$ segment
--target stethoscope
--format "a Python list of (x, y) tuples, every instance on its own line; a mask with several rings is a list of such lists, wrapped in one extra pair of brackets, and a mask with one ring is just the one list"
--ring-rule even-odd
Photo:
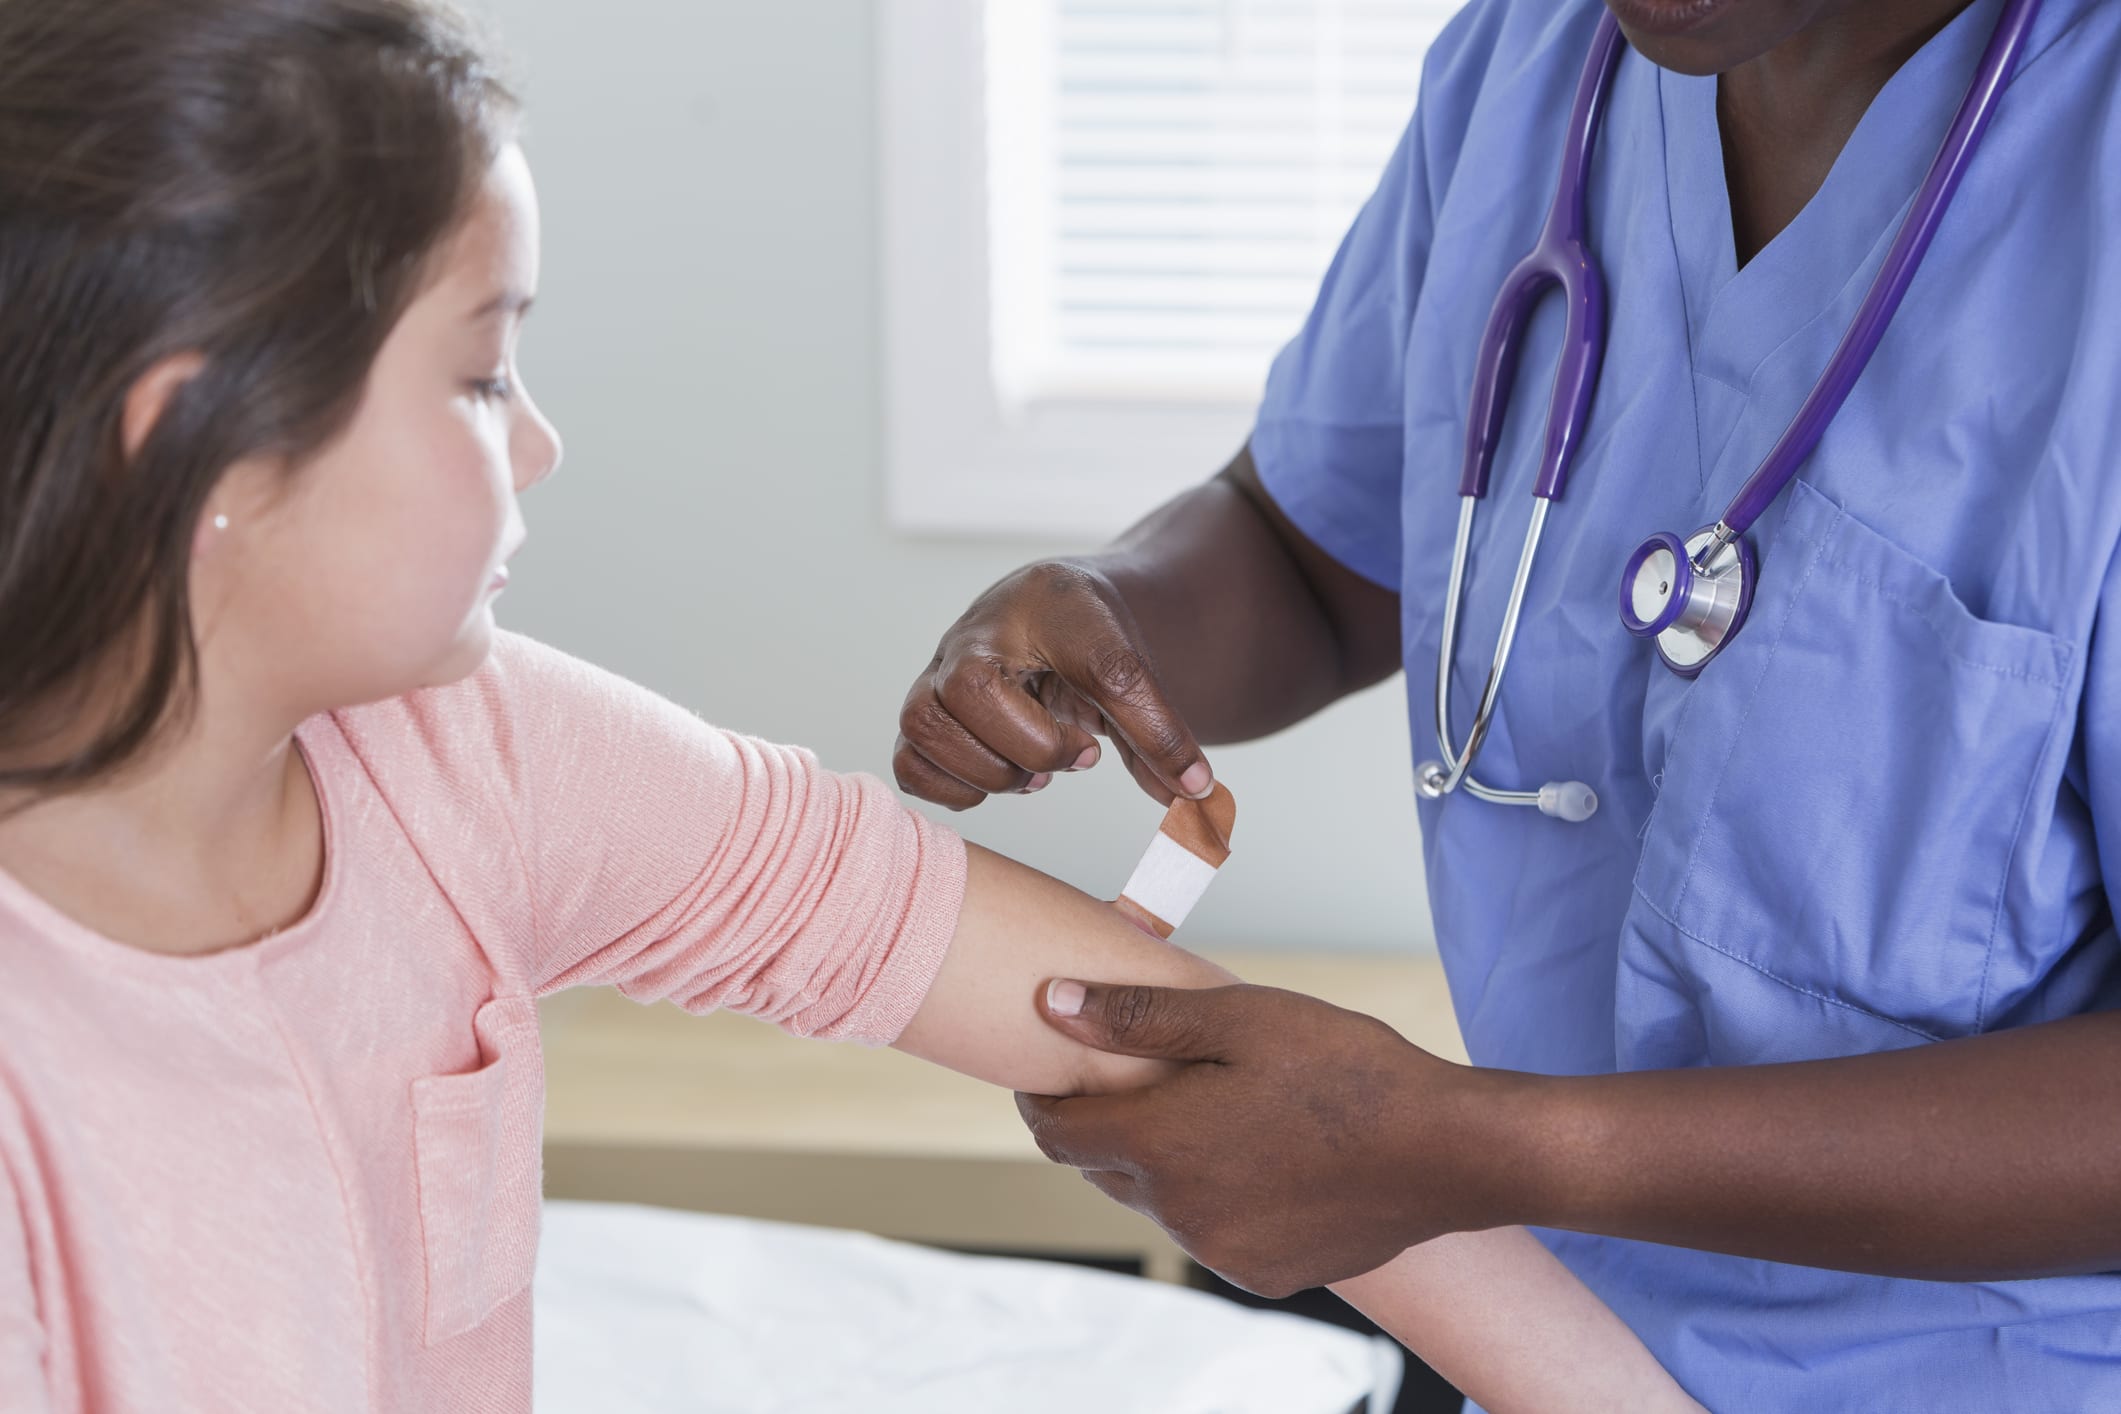
[[(1481, 783), (1470, 770), (1488, 734), (1546, 519), (1582, 440), (1605, 340), (1605, 288), (1586, 239), (1586, 193), (1590, 160), (1622, 48), (1620, 29), (1610, 13), (1601, 16), (1573, 103), (1558, 189), (1538, 243), (1509, 273), (1497, 298), (1478, 351), (1459, 492), (1461, 501), (1434, 691), (1440, 758), (1417, 768), (1418, 791), (1432, 801), (1461, 788), (1492, 803), (1532, 806), (1557, 819), (1580, 823), (1597, 810), (1597, 795), (1581, 781), (1551, 782), (1536, 791), (1501, 790)], [(1630, 634), (1654, 641), (1658, 657), (1676, 674), (1691, 679), (1733, 639), (1746, 622), (1757, 577), (1757, 557), (1746, 533), (1806, 461), (1879, 345), (1994, 113), (2039, 7), (2039, 0), (2009, 0), (1967, 93), (1881, 268), (1832, 359), (1786, 430), (1716, 523), (1685, 538), (1663, 531), (1644, 541), (1625, 562), (1619, 599), (1622, 624)], [(1568, 308), (1528, 527), (1486, 681), (1465, 746), (1455, 750), (1450, 738), (1450, 681), (1476, 505), (1484, 497), (1526, 326), (1538, 302), (1552, 285), (1562, 290)]]

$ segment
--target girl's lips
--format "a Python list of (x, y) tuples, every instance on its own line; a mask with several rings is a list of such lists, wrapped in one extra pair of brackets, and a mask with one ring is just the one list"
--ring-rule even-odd
[(1634, 30), (1663, 37), (1676, 37), (1698, 29), (1728, 9), (1735, 0), (1608, 0), (1608, 6), (1623, 24)]
[(490, 582), (489, 589), (496, 592), (506, 588), (509, 581), (510, 573), (506, 565), (497, 568)]

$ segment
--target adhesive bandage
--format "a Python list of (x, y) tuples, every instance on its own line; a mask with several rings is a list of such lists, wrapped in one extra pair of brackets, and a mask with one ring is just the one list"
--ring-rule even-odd
[(1234, 798), (1219, 782), (1207, 798), (1199, 801), (1181, 799), (1173, 803), (1116, 904), (1140, 926), (1160, 938), (1170, 938), (1198, 902), (1229, 855), (1236, 810)]

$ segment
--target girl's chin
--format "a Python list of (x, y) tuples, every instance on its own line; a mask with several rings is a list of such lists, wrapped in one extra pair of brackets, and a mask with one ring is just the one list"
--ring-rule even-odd
[(422, 676), (422, 687), (438, 687), (450, 685), (472, 675), (483, 665), (493, 648), (497, 630), (490, 597), (481, 602), (449, 647)]

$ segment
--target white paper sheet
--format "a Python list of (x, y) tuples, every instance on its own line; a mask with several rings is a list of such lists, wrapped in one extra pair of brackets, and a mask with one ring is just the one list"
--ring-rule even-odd
[(965, 1257), (853, 1233), (628, 1206), (549, 1202), (536, 1284), (538, 1414), (1153, 1414), (1337, 1414), (1389, 1408), (1400, 1380), (1401, 1354), (1395, 1343), (1276, 1313), (1253, 1311), (1202, 1293), (1103, 1272), (1042, 1262)]

